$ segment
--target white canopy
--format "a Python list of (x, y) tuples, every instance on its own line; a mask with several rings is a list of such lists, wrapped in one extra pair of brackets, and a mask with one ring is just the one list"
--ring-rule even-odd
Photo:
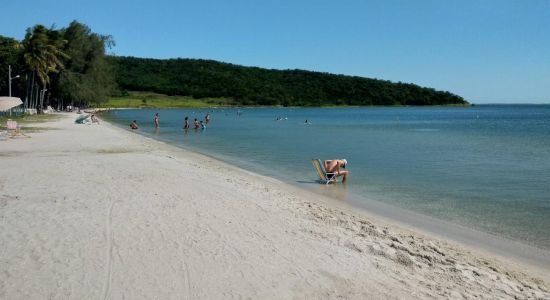
[(0, 111), (5, 111), (17, 106), (23, 104), (23, 103), (20, 98), (14, 97), (0, 97)]

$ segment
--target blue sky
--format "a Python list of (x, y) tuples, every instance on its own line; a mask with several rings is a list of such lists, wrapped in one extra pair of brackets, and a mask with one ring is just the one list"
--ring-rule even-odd
[(0, 35), (23, 39), (26, 28), (38, 23), (50, 26), (63, 27), (75, 19), (89, 25), (94, 32), (113, 35), (117, 45), (110, 52), (119, 55), (160, 58), (173, 58), (177, 57), (213, 59), (243, 65), (282, 69), (302, 69), (409, 82), (457, 93), (473, 103), (550, 103), (550, 0), (505, 1), (384, 0), (374, 1), (299, 1), (221, 1), (179, 1), (173, 0), (137, 1), (38, 1), (3, 1), (1, 6)]

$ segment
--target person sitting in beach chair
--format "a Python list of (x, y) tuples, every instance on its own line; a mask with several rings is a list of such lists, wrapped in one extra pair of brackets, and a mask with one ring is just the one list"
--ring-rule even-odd
[(336, 180), (334, 174), (327, 174), (320, 159), (312, 159), (312, 163), (321, 183), (323, 183), (328, 184), (332, 182), (336, 182)]
[(336, 182), (336, 178), (340, 176), (344, 176), (342, 182), (345, 182), (349, 173), (348, 171), (340, 171), (339, 167), (345, 168), (347, 164), (347, 159), (337, 160), (325, 160), (323, 164), (320, 159), (312, 159), (312, 162), (316, 171), (316, 172), (320, 179), (320, 182), (327, 184), (332, 182)]
[(327, 174), (332, 173), (336, 177), (343, 176), (342, 182), (346, 182), (349, 171), (345, 170), (341, 172), (340, 168), (346, 168), (347, 164), (347, 160), (345, 159), (334, 159), (332, 160), (325, 160), (324, 162), (324, 166), (327, 173)]

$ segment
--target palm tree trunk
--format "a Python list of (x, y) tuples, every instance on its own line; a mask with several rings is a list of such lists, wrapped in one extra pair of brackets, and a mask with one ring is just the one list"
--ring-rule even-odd
[(40, 114), (41, 112), (41, 110), (39, 104), (39, 87), (40, 87), (37, 83), (36, 87), (35, 96), (35, 103), (37, 111), (37, 114)]
[(39, 94), (40, 100), (40, 111), (43, 112), (44, 106), (44, 101), (45, 95), (46, 85), (45, 83), (43, 89), (41, 89)]
[[(51, 94), (48, 89), (47, 94), (46, 103), (46, 107), (50, 106), (50, 96)], [(50, 87), (51, 89), (51, 86)]]
[(33, 102), (34, 96), (34, 85), (35, 87), (34, 70), (31, 75), (31, 86), (29, 95), (30, 107), (31, 109), (34, 108), (34, 100)]
[(26, 82), (25, 99), (24, 107), (25, 109), (29, 108), (30, 101), (29, 96), (30, 80), (30, 76), (28, 74), (24, 77), (26, 78)]

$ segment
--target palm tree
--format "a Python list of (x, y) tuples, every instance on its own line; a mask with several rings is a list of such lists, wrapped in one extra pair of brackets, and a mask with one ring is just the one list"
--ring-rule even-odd
[[(67, 55), (61, 51), (64, 43), (58, 31), (48, 29), (42, 25), (37, 25), (32, 28), (27, 29), (26, 37), (23, 41), (24, 55), (23, 54), (24, 61), (31, 74), (28, 78), (32, 81), (31, 93), (31, 100), (33, 95), (38, 95), (39, 85), (34, 93), (34, 88), (37, 77), (43, 89), (45, 89), (50, 81), (49, 74), (58, 72), (64, 67), (61, 58), (67, 58)], [(37, 97), (35, 96), (34, 104), (41, 111), (42, 102), (39, 106)]]

